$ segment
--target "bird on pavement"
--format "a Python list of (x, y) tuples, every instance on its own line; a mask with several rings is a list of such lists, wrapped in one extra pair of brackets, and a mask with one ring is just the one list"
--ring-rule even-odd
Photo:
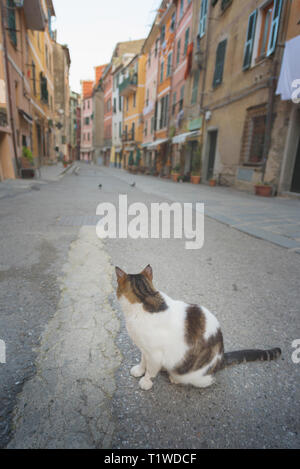
[(102, 188), (102, 184), (99, 184), (98, 186), (101, 191)]
[(132, 187), (135, 187), (136, 185), (136, 183), (134, 181), (133, 183), (129, 185)]

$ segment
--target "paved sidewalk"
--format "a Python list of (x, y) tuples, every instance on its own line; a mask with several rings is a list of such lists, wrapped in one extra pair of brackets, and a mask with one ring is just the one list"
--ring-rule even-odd
[(50, 166), (45, 166), (41, 167), (41, 169), (37, 171), (36, 177), (33, 179), (10, 179), (0, 182), (0, 199), (9, 197), (13, 197), (23, 192), (27, 192), (29, 190), (40, 190), (40, 186), (46, 184), (50, 182), (56, 182), (60, 180), (66, 173), (72, 171), (74, 168), (74, 164), (65, 168), (64, 168), (62, 163), (57, 163), (56, 165)]
[(177, 184), (170, 180), (140, 175), (133, 175), (123, 170), (111, 168), (103, 168), (104, 173), (108, 173), (130, 184), (135, 180), (137, 188), (147, 193), (152, 193), (166, 198), (173, 201), (188, 202), (201, 202), (205, 204), (205, 214), (209, 217), (255, 237), (268, 241), (280, 246), (300, 253), (300, 200), (279, 197), (273, 198), (264, 198), (225, 187), (211, 187), (201, 184), (196, 186), (188, 183)]

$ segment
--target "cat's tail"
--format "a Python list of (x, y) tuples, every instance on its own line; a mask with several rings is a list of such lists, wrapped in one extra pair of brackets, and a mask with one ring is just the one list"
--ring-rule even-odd
[(274, 348), (267, 350), (244, 350), (224, 353), (223, 368), (231, 366), (249, 362), (264, 361), (269, 361), (278, 359), (282, 353), (280, 348)]

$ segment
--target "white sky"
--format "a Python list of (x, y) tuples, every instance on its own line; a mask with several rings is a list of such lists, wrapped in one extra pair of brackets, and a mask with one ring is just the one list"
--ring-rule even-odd
[(70, 51), (72, 64), (71, 65), (70, 81), (71, 89), (77, 92), (81, 92), (80, 79), (94, 79), (94, 66), (109, 63), (114, 48), (117, 42), (139, 39), (146, 37), (150, 30), (155, 15), (155, 11), (159, 6), (162, 0), (53, 0), (56, 16), (53, 22), (53, 28), (58, 30), (57, 41), (62, 44), (68, 44)]

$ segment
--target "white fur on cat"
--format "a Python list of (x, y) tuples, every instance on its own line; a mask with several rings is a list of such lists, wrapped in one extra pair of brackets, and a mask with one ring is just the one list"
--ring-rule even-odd
[[(135, 345), (140, 349), (142, 356), (140, 364), (135, 366), (131, 370), (131, 374), (135, 377), (141, 377), (139, 384), (143, 390), (150, 390), (153, 384), (152, 381), (161, 369), (166, 369), (169, 373), (171, 382), (178, 384), (191, 384), (197, 387), (209, 387), (214, 381), (211, 376), (204, 376), (210, 367), (221, 357), (218, 355), (208, 364), (204, 367), (196, 371), (182, 375), (178, 375), (173, 371), (183, 360), (189, 348), (185, 340), (185, 322), (187, 313), (186, 310), (189, 305), (181, 301), (176, 301), (159, 291), (168, 307), (166, 310), (158, 313), (150, 313), (145, 311), (141, 303), (137, 303), (131, 304), (123, 294), (119, 300), (125, 315), (127, 329), (130, 336)], [(220, 326), (218, 321), (212, 313), (205, 308), (201, 307), (202, 311), (206, 319), (205, 340), (215, 334)]]

